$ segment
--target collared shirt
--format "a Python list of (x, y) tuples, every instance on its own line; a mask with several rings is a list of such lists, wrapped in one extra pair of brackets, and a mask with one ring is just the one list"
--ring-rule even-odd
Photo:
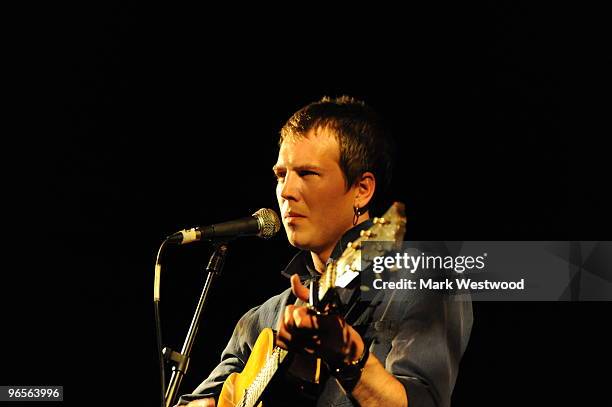
[[(360, 301), (359, 290), (350, 286), (341, 293), (348, 310), (346, 317), (348, 322), (361, 334), (370, 351), (398, 381), (404, 385), (410, 406), (450, 406), (451, 396), (458, 372), (459, 363), (467, 345), (473, 321), (472, 306), (469, 299), (460, 301), (449, 296), (430, 294), (425, 291), (393, 290), (382, 290), (371, 301)], [(278, 319), (285, 307), (296, 300), (289, 288), (258, 306), (251, 309), (238, 321), (228, 345), (222, 353), (220, 363), (192, 394), (182, 396), (178, 405), (183, 405), (192, 400), (208, 397), (218, 397), (225, 380), (231, 373), (242, 371), (260, 332), (265, 328), (275, 329), (278, 324)], [(325, 382), (318, 398), (313, 404), (317, 406), (353, 406), (352, 401), (333, 377)], [(298, 273), (303, 281), (318, 277), (309, 252), (303, 251), (296, 255), (282, 273), (287, 276)], [(357, 238), (361, 230), (371, 227), (372, 221), (366, 221), (349, 230), (338, 242), (330, 258), (337, 259), (349, 243)], [(395, 278), (400, 279), (405, 277), (399, 272)]]

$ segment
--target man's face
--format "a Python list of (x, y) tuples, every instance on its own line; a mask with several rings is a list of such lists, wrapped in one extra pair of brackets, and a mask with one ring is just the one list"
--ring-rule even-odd
[(289, 241), (293, 246), (311, 251), (317, 254), (329, 256), (339, 238), (352, 226), (353, 210), (356, 194), (356, 186), (346, 190), (345, 178), (339, 165), (340, 152), (337, 140), (328, 130), (322, 129), (315, 132), (311, 131), (304, 137), (287, 139), (282, 143), (274, 170), (278, 181), (276, 193), (284, 227)]

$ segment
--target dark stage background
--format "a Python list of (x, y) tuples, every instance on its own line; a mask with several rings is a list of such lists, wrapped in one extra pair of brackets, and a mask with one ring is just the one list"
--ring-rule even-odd
[[(598, 99), (609, 88), (608, 59), (597, 60), (584, 49), (576, 55), (569, 34), (573, 19), (560, 21), (550, 8), (504, 2), (494, 5), (373, 10), (354, 6), (348, 11), (286, 12), (285, 18), (254, 19), (255, 10), (241, 10), (247, 17), (239, 17), (229, 11), (196, 10), (175, 6), (101, 6), (28, 9), (9, 40), (16, 68), (11, 74), (10, 123), (5, 133), (4, 188), (6, 237), (1, 303), (3, 353), (0, 385), (64, 385), (66, 405), (156, 405), (158, 390), (152, 299), (153, 263), (158, 245), (166, 235), (182, 228), (243, 217), (262, 207), (276, 208), (271, 168), (276, 159), (278, 130), (296, 109), (323, 96), (349, 94), (366, 100), (388, 120), (396, 136), (398, 164), (392, 195), (408, 206), (407, 240), (610, 240), (606, 150), (598, 137), (610, 136), (591, 119), (609, 111)], [(456, 406), (533, 404), (600, 405), (606, 397), (610, 364), (610, 303), (474, 303), (475, 324), (453, 397)], [(184, 390), (192, 389), (213, 368), (239, 316), (288, 285), (278, 273), (295, 252), (281, 233), (271, 241), (245, 239), (232, 243), (223, 278), (216, 286), (204, 318)], [(204, 244), (169, 250), (162, 284), (162, 312), (165, 344), (181, 347), (203, 280), (202, 268), (211, 250)], [(583, 60), (588, 72), (574, 71), (568, 61)]]

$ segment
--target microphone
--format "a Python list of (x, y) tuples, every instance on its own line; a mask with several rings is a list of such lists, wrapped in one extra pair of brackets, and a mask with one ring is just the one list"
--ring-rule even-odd
[(250, 216), (230, 221), (206, 226), (197, 227), (187, 230), (182, 230), (167, 237), (166, 242), (173, 244), (185, 244), (198, 241), (205, 239), (226, 238), (230, 238), (253, 235), (264, 238), (269, 238), (275, 235), (279, 231), (281, 223), (276, 211), (266, 208), (262, 208)]

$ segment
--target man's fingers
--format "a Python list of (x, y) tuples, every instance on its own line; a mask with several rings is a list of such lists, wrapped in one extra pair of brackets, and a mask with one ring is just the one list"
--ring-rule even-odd
[(316, 316), (307, 307), (301, 306), (289, 305), (285, 307), (283, 315), (279, 322), (276, 338), (276, 345), (284, 349), (291, 350), (304, 351), (308, 353), (313, 353), (315, 348), (320, 344), (320, 339), (315, 333), (318, 327)]
[(302, 306), (288, 305), (285, 308), (282, 320), (279, 324), (278, 330), (280, 331), (282, 326), (290, 332), (292, 332), (297, 329), (304, 330), (309, 330), (318, 329), (318, 322), (315, 315), (306, 307)]
[(307, 302), (309, 299), (309, 289), (302, 285), (298, 274), (292, 275), (290, 280), (291, 284), (292, 291), (295, 296), (303, 301)]
[(276, 345), (288, 351), (288, 346), (291, 341), (292, 337), (290, 333), (289, 333), (285, 322), (289, 314), (289, 318), (291, 311), (286, 307), (284, 316), (282, 321), (280, 320), (276, 336)]
[(295, 307), (292, 311), (292, 316), (294, 323), (295, 328), (305, 332), (316, 330), (319, 328), (316, 315), (313, 314), (308, 308), (304, 307)]
[(321, 315), (316, 313), (308, 307), (302, 306), (290, 305), (286, 306), (277, 331), (276, 344), (283, 349), (300, 352), (315, 353), (333, 364), (343, 361), (353, 361), (363, 353), (364, 343), (358, 332), (351, 327), (338, 315)]
[(316, 338), (311, 335), (298, 334), (294, 335), (289, 334), (286, 330), (277, 332), (275, 344), (284, 349), (299, 352), (314, 353), (315, 349), (318, 345), (318, 338)]
[[(291, 329), (294, 325), (293, 312), (296, 307), (293, 305), (289, 305), (285, 307), (285, 311), (283, 317), (282, 325), (287, 329)], [(280, 326), (279, 329), (280, 331)]]

